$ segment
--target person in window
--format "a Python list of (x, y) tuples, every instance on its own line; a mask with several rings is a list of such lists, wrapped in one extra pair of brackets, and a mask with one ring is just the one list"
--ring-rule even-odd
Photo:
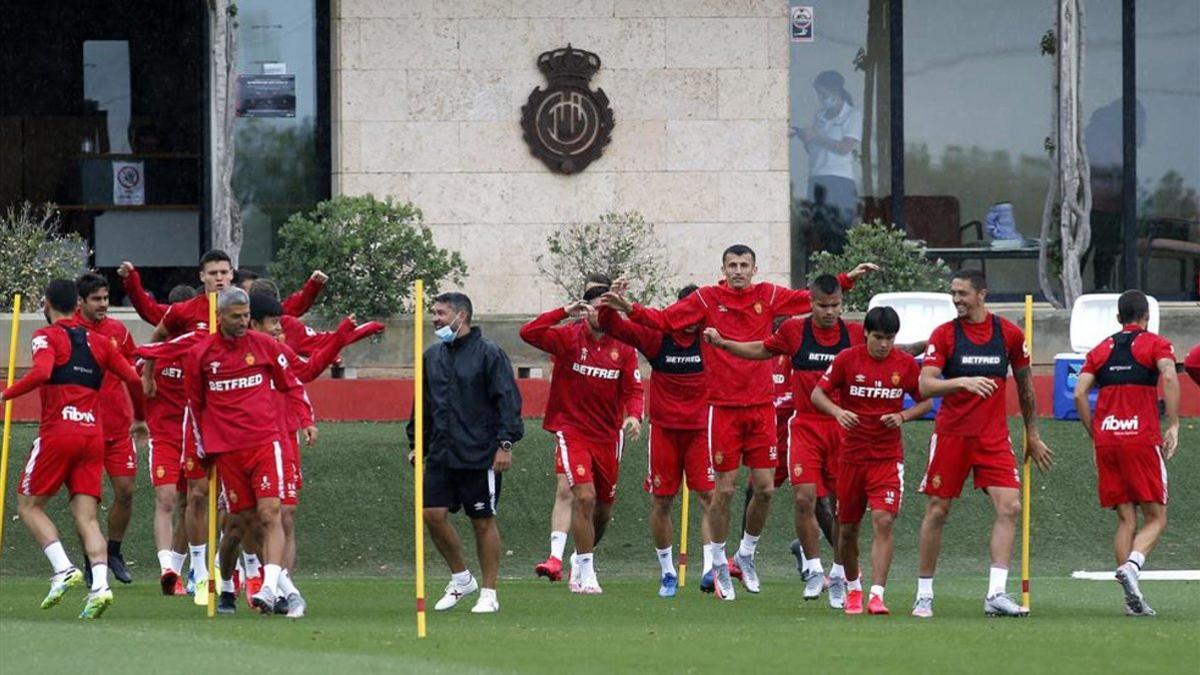
[(863, 124), (861, 111), (854, 107), (852, 98), (845, 88), (845, 78), (835, 70), (825, 70), (816, 77), (813, 84), (820, 103), (811, 127), (795, 129), (795, 133), (804, 144), (809, 157), (809, 198), (812, 204), (812, 225), (824, 249), (835, 253), (841, 253), (844, 247), (848, 230), (854, 223), (859, 202), (854, 172), (854, 152), (860, 145)]

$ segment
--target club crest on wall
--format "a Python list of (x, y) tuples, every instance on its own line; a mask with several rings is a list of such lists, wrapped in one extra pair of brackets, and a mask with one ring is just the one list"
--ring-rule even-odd
[(589, 89), (589, 81), (602, 65), (597, 54), (573, 48), (569, 43), (567, 47), (545, 52), (538, 57), (537, 64), (548, 80), (548, 86), (534, 88), (522, 110), (522, 129), (532, 154), (540, 159), (553, 171), (565, 174), (579, 173), (601, 155), (604, 147), (610, 142), (614, 121), (608, 98), (602, 89)]

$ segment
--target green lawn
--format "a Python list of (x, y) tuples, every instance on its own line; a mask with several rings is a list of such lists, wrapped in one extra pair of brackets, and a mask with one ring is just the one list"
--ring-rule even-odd
[[(825, 672), (941, 672), (1026, 670), (1180, 672), (1200, 661), (1200, 585), (1175, 582), (1147, 582), (1144, 590), (1160, 616), (1146, 621), (1125, 618), (1116, 584), (1068, 580), (1072, 569), (1112, 569), (1110, 542), (1114, 516), (1097, 508), (1091, 450), (1076, 423), (1044, 422), (1043, 435), (1058, 454), (1059, 465), (1049, 476), (1035, 476), (1033, 512), (1033, 617), (1024, 621), (984, 620), (980, 607), (987, 566), (989, 508), (982, 494), (967, 493), (952, 515), (937, 584), (937, 617), (929, 624), (905, 617), (915, 589), (915, 547), (923, 500), (917, 492), (932, 424), (919, 422), (904, 428), (909, 449), (906, 499), (898, 525), (896, 561), (888, 594), (894, 617), (848, 617), (799, 599), (798, 578), (786, 546), (792, 535), (789, 488), (781, 489), (759, 550), (765, 593), (720, 605), (690, 588), (673, 602), (655, 598), (657, 565), (647, 529), (647, 499), (640, 489), (646, 459), (644, 441), (627, 446), (615, 520), (596, 556), (605, 594), (597, 598), (575, 598), (561, 586), (530, 581), (532, 564), (545, 557), (553, 482), (550, 438), (533, 423), (517, 451), (515, 469), (506, 476), (499, 512), (506, 550), (500, 594), (503, 611), (495, 617), (474, 617), (464, 610), (430, 616), (430, 639), (419, 644), (412, 636), (412, 473), (405, 462), (402, 427), (396, 424), (324, 424), (319, 447), (305, 453), (306, 488), (301, 497), (299, 584), (310, 599), (310, 617), (299, 623), (241, 615), (209, 622), (187, 601), (158, 597), (148, 481), (144, 475), (125, 549), (136, 578), (134, 586), (116, 588), (117, 603), (98, 625), (80, 625), (74, 620), (83, 600), (79, 593), (51, 612), (36, 609), (45, 588), (46, 562), (15, 517), (13, 491), (35, 429), (19, 425), (14, 434), (0, 580), (0, 660), (4, 672), (78, 670), (92, 666), (163, 672), (234, 663), (259, 671), (324, 672), (332, 670), (524, 671), (575, 670), (712, 671), (764, 666), (818, 665)], [(1179, 454), (1171, 464), (1171, 524), (1148, 569), (1200, 568), (1200, 424), (1187, 419)], [(447, 574), (430, 545), (427, 594), (436, 601)], [(195, 650), (162, 668), (161, 648), (182, 638)], [(693, 522), (692, 561), (699, 561), (697, 522)], [(80, 559), (74, 535), (63, 538), (74, 560)], [(56, 522), (70, 525), (59, 499)], [(845, 631), (846, 621), (864, 624)]]

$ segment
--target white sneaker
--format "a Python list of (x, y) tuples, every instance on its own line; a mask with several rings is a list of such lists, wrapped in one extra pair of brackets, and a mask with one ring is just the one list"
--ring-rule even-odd
[(443, 611), (448, 610), (456, 606), (463, 596), (478, 591), (479, 587), (477, 582), (472, 576), (468, 585), (462, 586), (458, 585), (452, 580), (446, 587), (444, 595), (436, 604), (434, 608), (437, 611)]
[(712, 570), (713, 574), (714, 588), (715, 594), (718, 599), (725, 601), (733, 601), (736, 597), (735, 589), (730, 577), (728, 564), (714, 565)]
[(1116, 579), (1121, 586), (1124, 592), (1127, 614), (1133, 616), (1140, 616), (1147, 615), (1152, 616), (1156, 614), (1145, 602), (1139, 586), (1139, 572), (1136, 566), (1128, 562), (1119, 566), (1115, 574)]
[(480, 614), (491, 613), (495, 613), (499, 611), (500, 607), (498, 600), (494, 595), (482, 595), (482, 594), (471, 610), (471, 613)]
[(847, 581), (844, 577), (836, 576), (829, 576), (828, 597), (830, 607), (836, 609), (844, 609), (847, 590)]
[(568, 587), (571, 592), (579, 592), (580, 584), (578, 566), (575, 553), (572, 553), (569, 560), (570, 567)]
[(573, 592), (585, 595), (598, 595), (603, 593), (602, 589), (595, 574), (591, 574), (589, 578), (585, 579), (578, 583)]
[(734, 555), (734, 560), (742, 572), (742, 583), (746, 590), (751, 593), (760, 593), (760, 583), (753, 557), (749, 556), (744, 556), (739, 553)]
[(803, 595), (803, 600), (814, 600), (819, 598), (825, 587), (825, 576), (823, 572), (809, 572), (803, 579), (805, 583)]

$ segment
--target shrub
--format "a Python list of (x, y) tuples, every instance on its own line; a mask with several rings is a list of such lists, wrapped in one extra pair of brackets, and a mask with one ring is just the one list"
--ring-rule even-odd
[(85, 242), (78, 234), (61, 232), (60, 214), (52, 203), (36, 207), (27, 201), (18, 207), (8, 206), (0, 220), (0, 309), (11, 311), (13, 294), (21, 293), (23, 307), (27, 310), (36, 309), (46, 285), (52, 278), (74, 278), (86, 270), (90, 251)]
[(855, 226), (849, 230), (847, 242), (842, 254), (836, 255), (824, 251), (814, 254), (810, 261), (809, 280), (826, 273), (833, 274), (850, 270), (861, 262), (873, 262), (881, 266), (881, 271), (860, 277), (854, 288), (845, 297), (846, 309), (853, 311), (865, 311), (872, 296), (881, 292), (948, 292), (950, 271), (944, 260), (927, 260), (923, 247), (917, 242), (906, 239), (904, 230), (889, 226), (879, 221)]
[(547, 238), (547, 253), (538, 255), (535, 260), (539, 273), (561, 290), (563, 299), (567, 301), (580, 298), (585, 276), (591, 273), (604, 273), (614, 280), (622, 276), (629, 279), (631, 298), (648, 305), (675, 299), (668, 284), (671, 275), (666, 255), (666, 244), (658, 238), (655, 227), (634, 210), (626, 213), (607, 213), (600, 216), (597, 222), (567, 225), (558, 229)]
[(395, 203), (390, 197), (383, 201), (367, 196), (340, 196), (318, 203), (311, 212), (293, 214), (278, 232), (279, 248), (268, 270), (282, 288), (300, 288), (315, 268), (323, 271), (330, 277), (314, 309), (321, 318), (328, 320), (350, 313), (356, 314), (358, 319), (387, 318), (411, 309), (413, 282), (424, 278), (427, 298), (432, 298), (444, 282), (460, 284), (467, 273), (466, 266), (459, 254), (435, 246), (430, 228), (423, 224), (421, 211), (410, 203)]

